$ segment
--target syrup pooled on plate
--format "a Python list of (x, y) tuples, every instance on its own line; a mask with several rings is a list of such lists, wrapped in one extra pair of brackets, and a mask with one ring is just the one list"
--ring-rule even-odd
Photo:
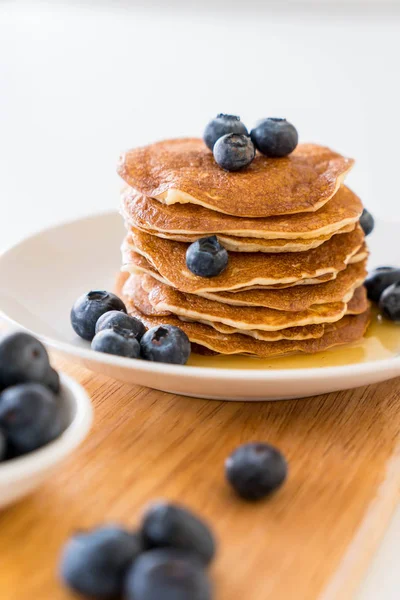
[(400, 326), (393, 323), (381, 317), (375, 308), (372, 313), (371, 323), (367, 331), (365, 338), (352, 344), (340, 346), (326, 351), (314, 354), (300, 354), (268, 359), (264, 359), (235, 355), (203, 356), (193, 353), (189, 360), (188, 365), (218, 368), (249, 369), (260, 370), (314, 368), (340, 366), (352, 364), (357, 364), (391, 358), (400, 355)]

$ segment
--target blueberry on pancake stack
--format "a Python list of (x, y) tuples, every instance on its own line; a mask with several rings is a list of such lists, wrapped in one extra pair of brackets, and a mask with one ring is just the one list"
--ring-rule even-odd
[(173, 139), (128, 151), (120, 160), (119, 173), (127, 185), (122, 193), (122, 214), (128, 231), (122, 246), (123, 270), (127, 275), (121, 293), (129, 311), (149, 326), (170, 323), (184, 330), (197, 350), (204, 353), (243, 354), (259, 357), (273, 357), (293, 353), (312, 353), (361, 339), (369, 323), (369, 309), (365, 289), (367, 251), (360, 220), (363, 210), (361, 200), (342, 183), (354, 162), (324, 147), (308, 144), (293, 145), (293, 131), (286, 152), (266, 139), (265, 129), (281, 127), (281, 120), (272, 120), (263, 130), (232, 132), (215, 139)]

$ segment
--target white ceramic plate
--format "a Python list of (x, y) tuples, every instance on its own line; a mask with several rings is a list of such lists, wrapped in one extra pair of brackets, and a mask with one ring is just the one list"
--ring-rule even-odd
[(72, 379), (60, 373), (61, 385), (61, 392), (62, 412), (66, 427), (63, 433), (55, 440), (41, 448), (24, 456), (0, 463), (0, 508), (18, 500), (30, 493), (36, 488), (56, 470), (64, 459), (73, 452), (86, 436), (91, 426), (93, 412), (90, 400), (84, 389)]
[[(250, 368), (219, 368), (224, 365), (210, 358), (202, 361), (203, 366), (175, 366), (128, 359), (90, 351), (90, 345), (76, 337), (71, 328), (69, 320), (70, 308), (77, 297), (90, 289), (113, 289), (121, 259), (119, 250), (124, 232), (121, 217), (115, 213), (107, 213), (72, 222), (47, 230), (27, 239), (4, 253), (0, 259), (0, 310), (5, 318), (13, 323), (32, 332), (48, 345), (91, 369), (121, 380), (165, 391), (197, 397), (233, 400), (267, 400), (309, 396), (374, 383), (400, 375), (400, 357), (394, 356), (380, 360), (331, 367), (291, 368), (275, 368), (273, 359), (266, 367), (257, 368), (257, 359), (246, 359)], [(380, 223), (369, 239), (374, 264), (400, 264), (400, 253), (397, 249), (398, 224)], [(316, 360), (315, 364), (324, 365), (324, 361)], [(398, 332), (400, 348), (400, 328)]]

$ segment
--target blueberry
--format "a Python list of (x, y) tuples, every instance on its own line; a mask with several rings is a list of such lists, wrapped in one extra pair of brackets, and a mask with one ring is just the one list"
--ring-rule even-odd
[(72, 326), (75, 332), (84, 339), (91, 341), (95, 334), (95, 329), (97, 321), (103, 314), (113, 310), (121, 311), (127, 313), (124, 303), (115, 295), (106, 291), (91, 291), (78, 298), (72, 308), (70, 317)]
[(60, 574), (66, 585), (76, 592), (98, 599), (113, 599), (119, 596), (122, 591), (124, 579), (127, 571), (142, 549), (139, 539), (136, 535), (126, 531), (118, 526), (110, 525), (101, 527), (89, 532), (79, 532), (68, 541), (63, 550), (60, 565)]
[(213, 150), (214, 158), (219, 166), (228, 171), (237, 171), (250, 165), (255, 156), (255, 148), (250, 138), (245, 135), (231, 133), (223, 136), (216, 143)]
[(60, 391), (60, 379), (59, 375), (57, 371), (51, 367), (50, 368), (46, 376), (43, 381), (43, 385), (44, 385), (50, 389), (54, 394), (58, 394)]
[(192, 560), (181, 552), (170, 549), (159, 549), (143, 553), (135, 562), (129, 570), (124, 585), (125, 592), (124, 599), (129, 600), (213, 600), (212, 587), (205, 571), (197, 561)]
[(400, 323), (400, 280), (399, 282), (394, 283), (385, 289), (382, 294), (379, 301), (379, 307), (385, 317), (397, 323)]
[(285, 119), (277, 118), (268, 118), (259, 122), (255, 128), (250, 133), (251, 138), (256, 148), (265, 155), (271, 157), (284, 157), (291, 153), (296, 147), (298, 143), (298, 133), (294, 126)]
[(191, 347), (189, 339), (185, 332), (178, 327), (166, 324), (157, 326), (152, 328), (145, 333), (140, 342), (142, 357), (148, 360), (156, 362), (161, 362), (173, 364), (186, 364), (191, 352)]
[(286, 478), (287, 474), (287, 463), (281, 452), (272, 446), (264, 443), (247, 443), (236, 449), (228, 458), (225, 465), (226, 473), (226, 477), (238, 495), (247, 500), (258, 500), (268, 495), (280, 487)]
[(364, 284), (367, 290), (368, 298), (374, 302), (378, 302), (384, 290), (394, 283), (400, 281), (400, 268), (392, 267), (380, 267), (373, 270), (367, 277)]
[(139, 319), (130, 316), (123, 312), (113, 310), (102, 315), (97, 321), (95, 330), (96, 334), (105, 329), (111, 329), (116, 326), (120, 328), (125, 329), (130, 332), (133, 333), (137, 340), (140, 340), (146, 330), (145, 326)]
[(29, 334), (22, 332), (15, 332), (3, 338), (0, 342), (0, 389), (26, 382), (43, 382), (46, 378), (50, 367), (49, 358), (46, 350), (41, 342)]
[(208, 148), (212, 151), (217, 140), (223, 136), (232, 133), (248, 136), (248, 131), (238, 116), (231, 115), (219, 114), (216, 118), (211, 120), (206, 127), (203, 138)]
[(226, 268), (228, 264), (228, 251), (221, 245), (216, 236), (210, 236), (198, 240), (189, 245), (186, 254), (186, 264), (188, 269), (193, 273), (201, 277), (212, 277), (220, 275)]
[(0, 429), (0, 462), (4, 460), (6, 456), (7, 452), (7, 442), (5, 433)]
[(34, 383), (26, 383), (8, 388), (0, 394), (0, 425), (17, 454), (23, 454), (34, 450), (43, 446), (59, 436), (62, 430), (62, 416), (58, 399), (49, 389), (40, 384)]
[(374, 218), (365, 207), (360, 218), (360, 224), (363, 230), (365, 235), (367, 236), (373, 231), (375, 224)]
[(212, 533), (207, 525), (199, 518), (188, 510), (178, 505), (166, 502), (159, 502), (150, 506), (146, 511), (143, 518), (142, 529), (142, 534), (146, 548), (161, 548), (170, 547), (184, 551), (198, 558), (204, 564), (208, 564), (213, 559), (216, 549), (216, 544)]
[(134, 334), (125, 329), (115, 326), (111, 329), (104, 329), (95, 335), (91, 344), (91, 348), (96, 351), (130, 358), (138, 358), (140, 355), (140, 345)]

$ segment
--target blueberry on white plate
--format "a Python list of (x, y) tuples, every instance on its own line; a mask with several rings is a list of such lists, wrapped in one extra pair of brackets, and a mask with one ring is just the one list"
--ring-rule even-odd
[(400, 280), (400, 267), (381, 266), (371, 271), (368, 275), (364, 283), (367, 290), (367, 294), (369, 299), (374, 302), (379, 302), (381, 296), (385, 289), (394, 283), (399, 282)]
[(379, 303), (379, 307), (385, 317), (394, 322), (400, 323), (400, 280), (399, 282), (394, 283), (388, 287), (384, 290), (380, 297)]
[(172, 325), (166, 324), (153, 327), (144, 334), (140, 342), (141, 352), (141, 356), (145, 359), (150, 361), (185, 365), (191, 353), (191, 347), (189, 339), (185, 332), (181, 329)]
[(91, 342), (95, 334), (96, 324), (99, 318), (104, 314), (113, 310), (121, 311), (125, 313), (127, 312), (125, 305), (119, 297), (112, 293), (103, 290), (91, 291), (79, 297), (74, 304), (71, 310), (70, 318), (73, 329), (80, 337)]
[(146, 330), (144, 324), (138, 319), (118, 310), (112, 310), (102, 315), (97, 321), (95, 329), (96, 334), (105, 329), (112, 329), (116, 327), (124, 329), (133, 334), (136, 339), (140, 340)]
[(115, 325), (113, 328), (104, 329), (98, 332), (94, 337), (91, 344), (92, 349), (99, 352), (131, 358), (138, 358), (140, 355), (140, 344), (134, 334), (126, 329), (123, 329)]

